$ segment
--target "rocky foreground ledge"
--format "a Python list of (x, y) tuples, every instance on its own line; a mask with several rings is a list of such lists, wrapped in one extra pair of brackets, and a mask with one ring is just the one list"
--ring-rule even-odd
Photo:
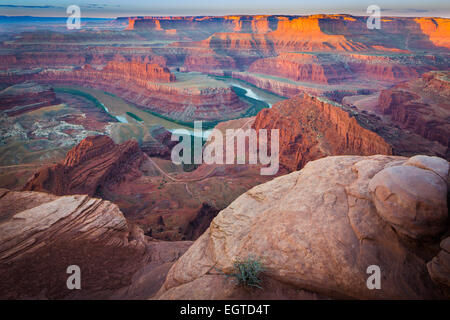
[[(448, 210), (449, 163), (441, 158), (424, 156), (411, 157), (377, 156), (333, 156), (310, 162), (302, 169), (253, 188), (238, 198), (213, 220), (210, 227), (171, 268), (165, 282), (156, 296), (160, 299), (300, 298), (413, 299), (449, 298), (450, 264)], [(231, 273), (236, 258), (244, 258), (250, 255), (259, 257), (266, 268), (263, 289), (248, 291), (235, 285), (225, 274)], [(381, 289), (369, 290), (366, 283), (369, 276), (366, 272), (369, 265), (378, 265), (381, 270)]]
[[(188, 241), (178, 242), (151, 241), (139, 228), (129, 224), (117, 206), (111, 202), (83, 195), (57, 196), (45, 193), (25, 191), (19, 192), (0, 189), (0, 299), (73, 299), (112, 298), (125, 299), (142, 298), (151, 295), (159, 289), (170, 266), (192, 243)], [(78, 265), (81, 270), (81, 290), (69, 290), (66, 285), (67, 278), (71, 275), (65, 272), (70, 265)]]
[[(368, 299), (438, 299), (450, 297), (450, 232), (448, 214), (449, 163), (441, 158), (425, 156), (404, 157), (376, 155), (372, 156), (335, 156), (309, 162), (303, 169), (254, 187), (234, 201), (215, 218), (205, 233), (194, 243), (187, 241), (156, 241), (144, 235), (142, 230), (126, 220), (119, 208), (111, 202), (84, 195), (59, 196), (33, 191), (11, 191), (0, 188), (0, 299), (59, 299), (100, 298), (133, 299), (151, 298), (168, 299), (232, 299), (236, 298), (287, 299), (345, 298)], [(259, 257), (266, 269), (261, 289), (249, 290), (238, 286), (228, 277), (235, 259), (250, 256)], [(70, 291), (66, 286), (69, 265), (79, 265), (82, 275), (81, 290)], [(381, 268), (381, 289), (369, 290), (366, 285), (367, 267), (375, 264)]]

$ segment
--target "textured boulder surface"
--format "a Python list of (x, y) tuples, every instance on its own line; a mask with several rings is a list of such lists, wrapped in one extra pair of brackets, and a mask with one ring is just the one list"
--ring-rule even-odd
[[(376, 207), (377, 211), (384, 220), (388, 222), (399, 232), (413, 238), (421, 238), (431, 236), (438, 234), (446, 229), (446, 222), (448, 215), (446, 194), (447, 188), (447, 182), (442, 177), (439, 173), (446, 171), (448, 174), (448, 162), (440, 158), (432, 158), (437, 159), (437, 166), (427, 166), (426, 157), (419, 156), (412, 158), (406, 162), (404, 166), (394, 166), (385, 169), (379, 172), (373, 177), (369, 183), (369, 191), (373, 196), (373, 201)], [(420, 161), (417, 157), (425, 158), (425, 161)], [(420, 168), (415, 166), (420, 164)]]
[[(234, 260), (252, 255), (260, 258), (266, 269), (265, 276), (266, 290), (285, 293), (291, 298), (299, 298), (301, 290), (333, 298), (375, 299), (379, 298), (396, 299), (444, 298), (448, 293), (441, 283), (448, 283), (448, 239), (441, 243), (442, 249), (439, 254), (439, 242), (448, 230), (447, 184), (448, 178), (448, 162), (443, 159), (420, 156), (411, 158), (376, 155), (372, 156), (335, 156), (309, 162), (303, 169), (255, 187), (241, 196), (218, 214), (209, 228), (172, 267), (163, 286), (156, 296), (161, 299), (196, 299), (200, 298), (223, 299), (239, 296), (240, 289), (225, 274), (232, 272)], [(372, 265), (380, 266), (381, 273), (381, 289), (369, 290), (366, 284), (368, 277), (367, 268)], [(426, 187), (428, 196), (433, 198), (433, 204), (420, 193)], [(273, 281), (278, 281), (278, 291), (273, 289)], [(284, 290), (280, 286), (289, 286), (291, 291)], [(396, 217), (395, 208), (401, 209)], [(418, 219), (410, 219), (415, 214)], [(426, 240), (416, 235), (426, 236)]]
[[(139, 225), (148, 236), (163, 240), (194, 240), (205, 231), (213, 217), (237, 197), (255, 185), (265, 182), (273, 177), (260, 175), (259, 165), (239, 165), (203, 164), (194, 171), (184, 172), (180, 166), (175, 166), (170, 159), (151, 158), (148, 156), (165, 155), (170, 158), (170, 135), (159, 127), (151, 132), (155, 140), (154, 144), (144, 143), (141, 148), (135, 140), (129, 140), (121, 144), (115, 144), (113, 140), (107, 136), (91, 136), (83, 140), (68, 152), (63, 162), (42, 167), (34, 172), (22, 190), (27, 191), (41, 191), (59, 195), (86, 194), (108, 200), (116, 204), (129, 220)], [(252, 119), (245, 118), (221, 123), (220, 128), (242, 128), (250, 126)]]
[(253, 126), (256, 130), (265, 129), (280, 129), (280, 164), (291, 172), (300, 169), (309, 161), (330, 155), (353, 154), (358, 155), (391, 154), (391, 146), (381, 137), (376, 133), (365, 128), (359, 124), (355, 117), (338, 105), (330, 101), (303, 94), (281, 102), (269, 109), (265, 109), (258, 113)]
[[(0, 299), (93, 298), (108, 298), (115, 294), (121, 293), (120, 297), (127, 298), (136, 296), (143, 289), (148, 296), (158, 289), (166, 272), (167, 267), (183, 253), (191, 243), (187, 242), (174, 242), (170, 243), (151, 241), (145, 237), (139, 228), (128, 224), (118, 207), (108, 201), (97, 199), (84, 195), (77, 195), (60, 197), (38, 192), (15, 192), (0, 188)], [(69, 276), (65, 271), (69, 265), (78, 265), (81, 270), (81, 290), (67, 290), (66, 281)], [(151, 271), (156, 276), (143, 287), (132, 279), (137, 271), (144, 274)], [(134, 288), (133, 293), (127, 289), (130, 285)]]

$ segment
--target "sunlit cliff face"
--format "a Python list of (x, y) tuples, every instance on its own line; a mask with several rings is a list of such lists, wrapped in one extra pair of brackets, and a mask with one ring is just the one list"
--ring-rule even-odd
[[(440, 237), (449, 233), (445, 206), (450, 140), (450, 18), (381, 17), (379, 30), (368, 28), (367, 17), (341, 14), (318, 14), (309, 16), (263, 15), (123, 17), (106, 21), (89, 21), (78, 30), (66, 30), (64, 18), (35, 26), (26, 25), (0, 35), (0, 221), (16, 231), (0, 233), (0, 247), (8, 248), (5, 261), (0, 257), (0, 298), (34, 297), (47, 298), (131, 297), (151, 298), (158, 292), (167, 298), (249, 297), (248, 292), (236, 290), (219, 274), (211, 274), (210, 262), (229, 267), (237, 254), (259, 251), (274, 270), (284, 270), (279, 274), (268, 274), (270, 294), (260, 291), (264, 299), (317, 297), (318, 293), (331, 297), (398, 298), (443, 298), (435, 282), (448, 283), (440, 258), (448, 246), (445, 242), (439, 255)], [(365, 285), (366, 261), (402, 271), (402, 286), (398, 286), (397, 276), (382, 278), (389, 291), (368, 291)], [(74, 253), (92, 286), (76, 296), (59, 282)], [(103, 270), (122, 271), (109, 286)], [(55, 213), (63, 220), (55, 224), (39, 218)], [(227, 252), (209, 257), (221, 240)], [(52, 268), (56, 260), (63, 273), (54, 279)], [(344, 259), (328, 270), (330, 256)], [(86, 260), (84, 247), (101, 259)], [(187, 256), (179, 257), (196, 239), (200, 239)], [(316, 274), (310, 278), (302, 271), (306, 265)], [(316, 279), (339, 279), (339, 283), (320, 282)], [(197, 265), (202, 260), (208, 280)], [(43, 260), (41, 252), (56, 252)], [(286, 252), (293, 252), (291, 261), (285, 260)], [(348, 265), (348, 275), (338, 268)], [(96, 234), (104, 240), (93, 244)], [(263, 169), (277, 169), (266, 175)], [(401, 206), (401, 220), (395, 216)], [(30, 277), (41, 281), (27, 283)], [(51, 291), (44, 286), (55, 283)]]

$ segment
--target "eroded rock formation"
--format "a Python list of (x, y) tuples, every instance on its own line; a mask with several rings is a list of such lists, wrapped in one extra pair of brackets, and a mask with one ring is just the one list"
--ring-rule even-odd
[(25, 83), (19, 84), (12, 86), (0, 91), (0, 110), (5, 112), (9, 116), (14, 116), (43, 107), (57, 104), (58, 101), (52, 87), (31, 82), (27, 82)]
[[(4, 299), (63, 299), (109, 298), (114, 294), (121, 292), (121, 298), (135, 298), (136, 292), (143, 291), (150, 296), (156, 291), (169, 266), (188, 248), (190, 242), (178, 242), (168, 243), (151, 241), (143, 235), (142, 230), (128, 223), (117, 206), (108, 201), (97, 199), (84, 195), (77, 195), (60, 197), (44, 193), (34, 192), (13, 192), (1, 188), (0, 193), (0, 283), (1, 290), (0, 297)], [(66, 283), (68, 277), (67, 268), (73, 265), (80, 267), (82, 290), (68, 290)], [(133, 280), (133, 275), (140, 270), (153, 271), (154, 278), (146, 283), (147, 289)], [(130, 286), (134, 288), (133, 293), (126, 289)]]
[(275, 105), (270, 109), (264, 109), (257, 115), (253, 126), (256, 130), (263, 129), (280, 129), (280, 164), (290, 171), (294, 171), (300, 169), (309, 161), (330, 155), (336, 155), (353, 154), (358, 155), (391, 154), (392, 150), (390, 145), (381, 137), (375, 133), (362, 127), (350, 113), (329, 101), (304, 94), (281, 102)]
[(417, 133), (429, 140), (438, 142), (448, 148), (450, 145), (450, 124), (448, 120), (450, 117), (450, 83), (449, 79), (450, 73), (441, 71), (442, 72), (430, 72), (425, 74), (421, 78), (400, 84), (390, 89), (382, 91), (379, 97), (377, 110), (382, 113), (389, 116), (393, 122), (403, 128)]
[(63, 163), (41, 168), (27, 183), (24, 187), (24, 190), (35, 191), (46, 191), (58, 195), (83, 194), (87, 194), (91, 196), (101, 193), (102, 189), (108, 186), (108, 184), (114, 184), (126, 177), (135, 177), (140, 175), (139, 168), (145, 158), (136, 141), (130, 140), (120, 145), (116, 145), (111, 138), (104, 136), (89, 136), (68, 152)]
[(293, 53), (284, 53), (276, 57), (257, 60), (248, 68), (250, 72), (269, 74), (285, 77), (297, 81), (308, 81), (327, 84), (332, 82), (341, 81), (345, 81), (350, 75), (343, 64), (338, 62), (321, 62), (317, 56), (305, 54)]
[[(167, 156), (167, 151), (161, 149), (167, 141), (167, 131), (155, 129), (154, 138), (160, 143), (155, 145), (144, 143), (144, 153), (135, 140), (130, 140), (120, 145), (116, 144), (108, 136), (94, 136), (86, 138), (68, 152), (65, 159), (62, 163), (45, 166), (36, 171), (25, 185), (24, 190), (49, 192), (58, 195), (86, 194), (95, 196), (115, 203), (126, 216), (128, 220), (141, 226), (147, 236), (163, 240), (194, 240), (201, 234), (218, 211), (226, 206), (238, 196), (253, 186), (266, 181), (272, 177), (260, 176), (258, 165), (202, 165), (194, 172), (182, 172), (181, 168), (175, 167), (171, 160), (149, 158), (148, 154), (154, 156), (163, 151), (163, 158)], [(242, 125), (239, 119), (226, 126)]]
[(174, 82), (177, 78), (172, 74), (170, 73), (169, 69), (160, 66), (156, 64), (147, 63), (131, 62), (110, 62), (101, 70), (107, 74), (112, 74), (116, 76), (120, 75), (123, 76), (123, 80), (129, 80), (134, 81), (141, 80), (145, 81), (164, 82)]
[[(209, 38), (197, 44), (215, 49), (230, 50), (238, 48), (245, 49), (257, 49), (262, 52), (276, 50), (315, 51), (362, 51), (375, 50), (387, 52), (407, 52), (412, 49), (429, 49), (442, 50), (448, 48), (449, 21), (444, 18), (387, 18), (382, 19), (383, 28), (376, 35), (367, 28), (365, 18), (347, 15), (329, 15), (321, 14), (306, 16), (257, 16), (193, 17), (142, 17), (130, 19), (130, 29), (143, 29), (166, 33), (170, 30), (174, 33), (179, 33), (195, 39), (194, 32), (202, 29)], [(405, 40), (404, 34), (414, 35), (411, 40)]]
[[(368, 157), (352, 156), (329, 157), (309, 162), (302, 170), (280, 177), (251, 189), (218, 214), (209, 228), (172, 267), (163, 286), (157, 296), (161, 299), (221, 299), (267, 297), (301, 298), (298, 290), (304, 290), (331, 298), (379, 299), (418, 299), (445, 298), (448, 293), (440, 284), (448, 284), (447, 249), (446, 239), (441, 245), (443, 250), (438, 256), (440, 239), (448, 229), (447, 181), (449, 164), (445, 159), (422, 156), (409, 158), (377, 155)], [(250, 256), (259, 258), (265, 268), (263, 290), (248, 291), (236, 285), (227, 275), (233, 272), (233, 262)], [(373, 265), (379, 266), (381, 273), (381, 290), (369, 290), (366, 283), (368, 277), (367, 268)]]
[(172, 141), (171, 138), (172, 134), (162, 126), (155, 126), (151, 128), (151, 135), (153, 139), (140, 144), (140, 149), (148, 155), (148, 156), (162, 158), (166, 159), (170, 159), (171, 154), (171, 150), (177, 143), (176, 141)]

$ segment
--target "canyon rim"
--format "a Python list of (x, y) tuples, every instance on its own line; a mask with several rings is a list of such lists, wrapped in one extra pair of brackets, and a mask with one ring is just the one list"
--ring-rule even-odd
[[(202, 7), (173, 0), (158, 4), (107, 0), (99, 4), (72, 3), (69, 9), (61, 0), (55, 5), (8, 2), (0, 7), (0, 251), (0, 300), (97, 300), (150, 300), (157, 307), (161, 300), (171, 300), (173, 317), (196, 314), (214, 318), (220, 315), (263, 316), (275, 311), (275, 303), (236, 303), (232, 300), (450, 300), (449, 146), (450, 138), (450, 9), (444, 1), (433, 2), (427, 9), (400, 1), (396, 10), (385, 1), (367, 8), (351, 0), (343, 12), (334, 1), (326, 1), (329, 10), (314, 8), (312, 4), (247, 0), (237, 5), (211, 3)], [(222, 305), (207, 304), (206, 300), (231, 300)], [(203, 300), (204, 304), (188, 304), (183, 300)]]

